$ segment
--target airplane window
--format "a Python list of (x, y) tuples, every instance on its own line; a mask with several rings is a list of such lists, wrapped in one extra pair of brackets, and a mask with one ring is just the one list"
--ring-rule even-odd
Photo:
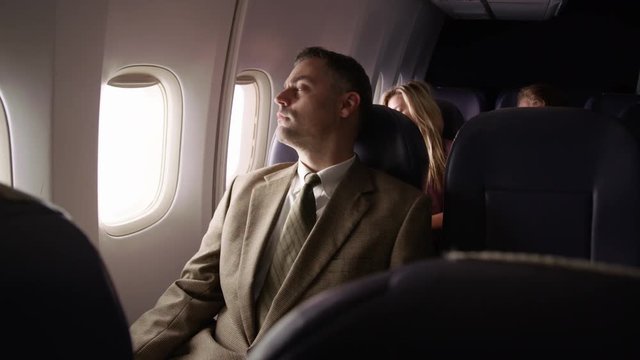
[(165, 69), (152, 66), (133, 66), (122, 69), (103, 86), (101, 95), (99, 127), (98, 178), (98, 203), (100, 224), (109, 235), (118, 236), (129, 234), (144, 228), (159, 220), (168, 210), (175, 194), (178, 174), (180, 137), (182, 118), (182, 97), (178, 81), (172, 73)]
[(235, 176), (259, 167), (264, 166), (264, 159), (266, 155), (266, 149), (271, 101), (271, 83), (267, 74), (258, 70), (249, 70), (241, 72), (237, 77), (234, 91), (231, 117), (229, 131), (227, 154), (226, 185), (228, 186)]
[(10, 135), (8, 125), (8, 121), (2, 100), (0, 98), (0, 182), (8, 185), (12, 185), (12, 173), (11, 158)]

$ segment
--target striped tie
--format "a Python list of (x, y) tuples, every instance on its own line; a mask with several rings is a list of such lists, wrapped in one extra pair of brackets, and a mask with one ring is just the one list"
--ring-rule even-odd
[(305, 179), (305, 183), (290, 210), (285, 222), (280, 239), (277, 244), (270, 267), (261, 292), (257, 301), (258, 323), (261, 327), (275, 297), (299, 252), (315, 223), (316, 219), (316, 206), (313, 188), (320, 183), (320, 179), (318, 175), (314, 173), (309, 173)]

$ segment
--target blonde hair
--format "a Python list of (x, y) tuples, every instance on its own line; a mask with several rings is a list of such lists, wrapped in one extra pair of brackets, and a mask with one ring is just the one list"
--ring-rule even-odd
[(391, 98), (396, 95), (400, 95), (406, 104), (409, 112), (409, 117), (418, 127), (423, 137), (427, 150), (429, 158), (429, 167), (424, 188), (425, 192), (430, 185), (438, 192), (444, 188), (444, 178), (446, 159), (442, 135), (444, 124), (440, 109), (433, 97), (429, 85), (421, 81), (414, 80), (403, 85), (399, 85), (394, 87), (383, 94), (382, 101), (384, 105), (388, 105)]

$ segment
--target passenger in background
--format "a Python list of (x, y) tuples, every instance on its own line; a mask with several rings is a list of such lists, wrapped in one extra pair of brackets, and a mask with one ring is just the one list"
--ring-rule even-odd
[(360, 123), (373, 104), (369, 77), (354, 58), (316, 47), (304, 49), (297, 57), (284, 89), (276, 97), (279, 140), (295, 149), (299, 158), (297, 163), (279, 164), (236, 177), (218, 206), (199, 250), (184, 267), (181, 278), (174, 282), (159, 299), (154, 308), (142, 315), (130, 328), (136, 359), (244, 359), (251, 347), (287, 312), (306, 299), (323, 291), (376, 272), (380, 272), (424, 258), (432, 252), (428, 221), (429, 200), (423, 193), (399, 180), (363, 165), (353, 153)]
[(429, 160), (429, 168), (423, 190), (432, 198), (432, 218), (431, 223), (432, 229), (437, 230), (442, 229), (443, 215), (444, 175), (447, 158), (452, 142), (442, 136), (444, 124), (441, 112), (435, 100), (431, 94), (431, 89), (427, 83), (415, 80), (406, 84), (397, 86), (387, 91), (383, 96), (383, 104), (389, 107), (401, 112), (411, 119), (420, 129), (428, 152)]
[(564, 105), (556, 89), (547, 84), (541, 83), (537, 83), (521, 88), (519, 91), (517, 97), (517, 107), (534, 107), (557, 106)]

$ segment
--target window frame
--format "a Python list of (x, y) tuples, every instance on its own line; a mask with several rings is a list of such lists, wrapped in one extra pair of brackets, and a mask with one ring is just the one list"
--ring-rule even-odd
[(177, 76), (169, 69), (155, 65), (130, 65), (121, 68), (112, 74), (102, 86), (109, 86), (109, 82), (119, 77), (130, 75), (150, 76), (157, 79), (165, 100), (162, 164), (161, 177), (158, 191), (152, 203), (143, 210), (132, 217), (123, 221), (110, 223), (104, 222), (100, 215), (100, 205), (98, 210), (99, 227), (112, 237), (119, 237), (133, 234), (151, 226), (156, 223), (166, 215), (171, 207), (176, 196), (180, 166), (181, 141), (184, 118), (183, 114), (184, 102), (182, 88)]
[[(232, 179), (236, 176), (264, 166), (267, 153), (269, 127), (272, 99), (272, 82), (270, 76), (265, 71), (257, 69), (247, 69), (238, 73), (235, 79), (234, 86), (234, 95), (235, 93), (235, 85), (242, 85), (255, 84), (256, 88), (256, 96), (255, 113), (253, 117), (250, 143), (252, 147), (249, 156), (246, 169), (237, 169), (236, 173), (230, 178)], [(229, 162), (229, 138), (231, 127), (229, 123), (227, 134), (227, 151), (225, 164)], [(225, 166), (225, 188), (229, 185), (227, 181), (227, 167)], [(241, 134), (241, 140), (246, 134)], [(242, 158), (237, 162), (243, 163)], [(230, 113), (229, 122), (232, 121)]]

